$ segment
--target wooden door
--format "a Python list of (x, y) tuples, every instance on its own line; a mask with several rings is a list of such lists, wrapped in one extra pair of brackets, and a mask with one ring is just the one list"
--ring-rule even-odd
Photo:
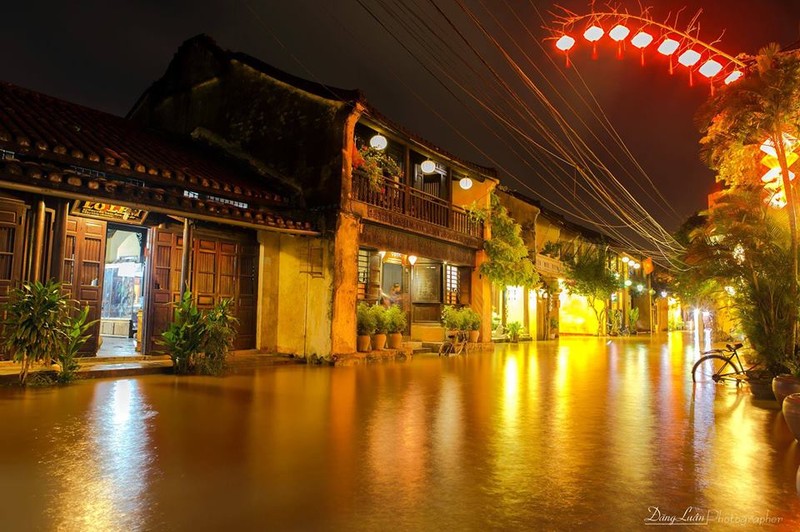
[[(8, 293), (14, 286), (22, 280), (24, 245), (24, 236), (26, 205), (22, 202), (0, 199), (0, 305), (8, 302)], [(4, 355), (0, 351), (0, 360)]]
[(99, 327), (105, 263), (106, 233), (106, 222), (70, 216), (67, 221), (66, 238), (62, 276), (63, 289), (73, 299), (79, 301), (81, 307), (89, 306), (88, 320), (99, 320), (89, 329), (90, 337), (80, 350), (82, 354), (94, 355), (98, 349)]
[[(209, 309), (223, 299), (230, 299), (235, 302), (234, 311), (239, 323), (234, 349), (254, 349), (256, 342), (258, 243), (223, 239), (218, 236), (204, 234), (202, 230), (195, 230), (193, 239), (190, 278), (191, 290), (198, 308)], [(147, 350), (159, 350), (156, 341), (173, 320), (173, 307), (169, 304), (180, 299), (179, 285), (181, 276), (182, 234), (176, 231), (154, 230), (152, 257), (151, 298), (148, 302), (150, 321), (148, 332)]]

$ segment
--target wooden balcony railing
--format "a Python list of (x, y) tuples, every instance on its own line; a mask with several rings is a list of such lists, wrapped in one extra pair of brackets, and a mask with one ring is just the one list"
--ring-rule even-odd
[(460, 234), (479, 239), (483, 239), (483, 222), (470, 218), (465, 210), (458, 207), (445, 200), (393, 180), (384, 178), (379, 188), (371, 185), (368, 178), (362, 172), (353, 171), (353, 194), (354, 198), (365, 203), (408, 216), (414, 219), (450, 229)]

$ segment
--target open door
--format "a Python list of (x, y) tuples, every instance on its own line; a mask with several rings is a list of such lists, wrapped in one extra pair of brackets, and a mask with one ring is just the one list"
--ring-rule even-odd
[(81, 307), (89, 306), (88, 320), (99, 320), (89, 331), (91, 335), (81, 349), (81, 354), (93, 356), (98, 350), (99, 322), (101, 314), (101, 302), (103, 290), (103, 276), (105, 265), (106, 233), (106, 222), (70, 216), (67, 221), (66, 240), (62, 275), (63, 289), (74, 299), (80, 302)]

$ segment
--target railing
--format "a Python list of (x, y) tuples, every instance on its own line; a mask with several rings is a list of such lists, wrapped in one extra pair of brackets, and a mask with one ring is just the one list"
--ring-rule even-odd
[(536, 254), (536, 268), (539, 273), (544, 275), (561, 276), (565, 274), (567, 270), (566, 265), (561, 260), (545, 256), (546, 255)]
[(483, 239), (483, 221), (471, 219), (464, 210), (445, 200), (391, 179), (383, 178), (378, 186), (373, 186), (365, 174), (359, 171), (353, 171), (353, 195), (355, 199), (393, 212), (400, 213), (415, 219), (450, 229), (464, 235)]

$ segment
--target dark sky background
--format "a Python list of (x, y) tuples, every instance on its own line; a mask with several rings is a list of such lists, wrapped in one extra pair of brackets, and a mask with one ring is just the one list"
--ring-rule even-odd
[[(36, 1), (5, 3), (0, 20), (0, 79), (123, 116), (147, 86), (161, 75), (181, 41), (199, 33), (209, 34), (224, 48), (246, 52), (288, 72), (338, 87), (362, 89), (371, 104), (392, 119), (463, 159), (501, 168), (515, 177), (502, 179), (511, 187), (565, 206), (533, 162), (509, 152), (509, 138), (495, 137), (476, 118), (474, 104), (468, 113), (428, 72), (391, 37), (355, 0), (141, 1), (87, 1), (73, 3)], [(556, 104), (558, 92), (569, 101), (578, 101), (560, 77), (581, 74), (611, 122), (676, 214), (663, 207), (664, 200), (646, 198), (637, 192), (641, 178), (627, 178), (626, 185), (658, 220), (671, 231), (688, 215), (703, 208), (714, 177), (700, 160), (694, 114), (710, 93), (705, 81), (689, 88), (685, 71), (669, 76), (666, 63), (649, 54), (644, 68), (631, 51), (619, 62), (610, 44), (601, 47), (598, 60), (592, 61), (588, 47), (582, 42), (571, 56), (575, 67), (566, 71), (551, 42), (544, 42), (545, 53), (538, 46), (549, 33), (541, 27), (553, 20), (554, 3), (543, 0), (468, 0), (477, 13), (492, 11), (513, 37), (501, 37), (497, 24), (486, 20), (506, 46), (518, 45), (529, 52), (544, 73), (533, 80), (542, 86), (546, 77), (557, 84), (547, 95)], [(800, 0), (653, 0), (650, 4), (653, 18), (662, 22), (679, 7), (686, 7), (679, 21), (684, 24), (701, 8), (700, 37), (709, 42), (726, 32), (717, 47), (729, 53), (754, 52), (771, 40), (786, 45), (800, 39)], [(409, 13), (422, 11), (456, 47), (463, 47), (444, 23), (431, 15), (431, 4), (424, 0), (363, 0), (391, 30), (407, 36), (414, 34), (412, 48), (433, 42), (429, 31), (415, 24)], [(452, 0), (436, 1), (475, 44), (500, 63), (498, 56), (460, 13)], [(587, 0), (558, 2), (581, 14), (590, 10)], [(638, 2), (622, 0), (620, 6), (638, 14)], [(522, 95), (534, 110), (538, 105), (530, 95)], [(524, 21), (524, 27), (512, 18), (510, 8)], [(395, 10), (396, 17), (387, 17), (386, 9)], [(515, 80), (515, 90), (526, 92)]]

